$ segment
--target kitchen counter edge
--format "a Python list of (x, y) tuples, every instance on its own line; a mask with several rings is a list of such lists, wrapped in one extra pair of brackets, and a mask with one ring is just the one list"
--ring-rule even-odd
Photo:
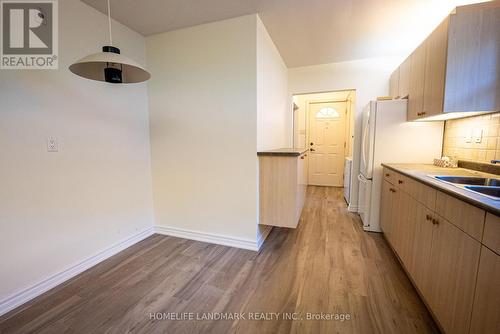
[(382, 166), (389, 169), (418, 181), (447, 194), (461, 200), (495, 215), (500, 217), (500, 201), (493, 200), (478, 194), (471, 193), (467, 190), (459, 188), (453, 185), (444, 183), (429, 176), (426, 174), (433, 174), (423, 170), (419, 171), (414, 168), (410, 169), (406, 169), (386, 163), (381, 163)]
[(257, 155), (260, 156), (300, 156), (305, 153), (309, 151), (309, 149), (307, 148), (279, 148), (281, 149), (277, 149), (262, 151), (257, 152)]

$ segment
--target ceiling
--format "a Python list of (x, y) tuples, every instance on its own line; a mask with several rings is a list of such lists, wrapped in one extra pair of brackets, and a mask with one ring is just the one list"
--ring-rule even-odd
[[(295, 67), (378, 57), (408, 55), (456, 5), (479, 1), (471, 0), (202, 0), (111, 0), (111, 16), (118, 21), (145, 36), (177, 29), (258, 12), (288, 67)], [(81, 0), (100, 11), (106, 13), (106, 0)]]

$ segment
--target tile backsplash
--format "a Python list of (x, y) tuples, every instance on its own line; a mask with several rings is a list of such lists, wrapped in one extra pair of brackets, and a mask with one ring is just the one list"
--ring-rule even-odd
[(500, 160), (500, 113), (491, 114), (459, 119), (446, 121), (443, 145), (443, 155), (449, 156), (456, 159), (480, 162), (489, 162), (495, 159)]

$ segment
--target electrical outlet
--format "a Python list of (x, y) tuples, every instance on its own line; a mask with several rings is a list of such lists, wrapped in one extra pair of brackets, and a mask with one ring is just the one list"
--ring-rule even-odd
[(58, 152), (58, 147), (57, 138), (55, 137), (51, 136), (47, 138), (47, 151), (50, 152)]

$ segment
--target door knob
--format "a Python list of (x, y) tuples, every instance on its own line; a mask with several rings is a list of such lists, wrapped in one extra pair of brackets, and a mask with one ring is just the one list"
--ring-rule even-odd
[(311, 147), (313, 145), (315, 144), (312, 142), (310, 142)]

